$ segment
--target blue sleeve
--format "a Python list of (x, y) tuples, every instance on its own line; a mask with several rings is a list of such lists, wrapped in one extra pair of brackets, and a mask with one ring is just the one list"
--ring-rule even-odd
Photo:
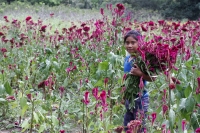
[(130, 72), (132, 65), (131, 67), (132, 62), (128, 62), (128, 60), (130, 56), (126, 56), (124, 60), (124, 73), (126, 73)]

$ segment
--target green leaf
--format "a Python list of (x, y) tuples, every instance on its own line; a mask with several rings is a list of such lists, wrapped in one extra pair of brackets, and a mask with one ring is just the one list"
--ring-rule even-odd
[(59, 70), (60, 69), (59, 64), (58, 62), (54, 61), (53, 60), (53, 65), (56, 70)]
[(68, 79), (67, 77), (64, 81), (64, 82), (63, 86), (66, 87), (68, 86)]
[(192, 89), (190, 85), (188, 85), (187, 88), (186, 87), (184, 91), (185, 97), (188, 97), (192, 91)]
[(186, 75), (187, 71), (186, 69), (182, 69), (182, 71), (180, 73), (180, 77), (182, 77), (186, 82), (187, 80), (187, 76), (186, 78), (187, 73)]
[(45, 124), (41, 125), (38, 132), (41, 133), (45, 130), (46, 126), (44, 125)]
[(52, 50), (49, 48), (45, 48), (45, 52), (48, 54), (52, 54)]
[(109, 62), (107, 61), (103, 61), (105, 62), (100, 62), (98, 66), (98, 70), (103, 70), (107, 71), (109, 67)]
[(59, 124), (59, 122), (56, 116), (52, 116), (52, 121), (55, 126)]
[(20, 100), (20, 104), (21, 108), (22, 108), (27, 105), (27, 99), (25, 97), (21, 97)]
[(25, 120), (25, 122), (24, 120), (21, 126), (23, 127), (21, 128), (28, 129), (29, 125), (29, 121), (28, 123), (29, 120)]
[(7, 101), (3, 98), (0, 98), (0, 102), (5, 102)]
[(187, 112), (193, 112), (194, 106), (195, 106), (195, 102), (194, 98), (190, 96), (190, 97), (187, 98), (186, 101), (185, 105), (186, 107)]
[(170, 108), (169, 115), (169, 121), (170, 127), (173, 127), (175, 122), (175, 113), (172, 108), (171, 110)]
[(38, 123), (38, 118), (39, 120), (37, 113), (33, 112), (33, 116), (36, 122)]
[(200, 103), (200, 95), (196, 95), (194, 96), (196, 101), (198, 102), (196, 103)]
[(175, 98), (175, 96), (174, 91), (171, 91), (171, 100), (174, 104)]
[(12, 89), (8, 82), (7, 81), (4, 85), (5, 89), (7, 93), (7, 94), (11, 95), (12, 93)]
[(102, 86), (103, 84), (103, 83), (102, 79), (98, 80), (94, 85), (95, 86)]
[(192, 113), (191, 118), (191, 125), (193, 126), (193, 130), (194, 129), (198, 128), (199, 124), (198, 126), (198, 119), (196, 113)]
[(118, 96), (112, 97), (109, 98), (111, 99), (116, 99), (114, 100), (118, 99), (119, 95)]
[(185, 109), (185, 105), (186, 101), (187, 98), (182, 98), (180, 101), (179, 107), (180, 111), (181, 109)]
[(23, 107), (21, 111), (21, 116), (25, 116), (24, 115), (28, 108), (28, 105), (27, 105), (23, 106)]
[(5, 88), (3, 84), (1, 85), (0, 86), (0, 94), (4, 94), (5, 92)]

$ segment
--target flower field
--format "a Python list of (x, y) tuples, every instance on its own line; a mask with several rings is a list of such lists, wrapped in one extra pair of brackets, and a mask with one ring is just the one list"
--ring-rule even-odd
[[(154, 52), (157, 58), (167, 60), (168, 69), (158, 75), (155, 81), (147, 84), (147, 89), (150, 95), (150, 105), (148, 115), (144, 132), (149, 133), (200, 133), (200, 26), (200, 21), (189, 21), (181, 22), (169, 20), (147, 21), (140, 22), (132, 20), (130, 13), (125, 12), (125, 7), (121, 4), (109, 5), (104, 9), (100, 10), (101, 17), (94, 19), (87, 20), (84, 22), (78, 21), (70, 23), (65, 26), (64, 22), (56, 25), (51, 23), (51, 19), (57, 17), (53, 13), (49, 14), (50, 18), (47, 24), (42, 18), (36, 19), (32, 16), (26, 16), (21, 20), (7, 16), (3, 16), (3, 23), (0, 23), (0, 91), (0, 130), (13, 129), (18, 129), (18, 132), (43, 133), (43, 132), (60, 133), (112, 133), (116, 132), (121, 133), (123, 129), (123, 116), (126, 110), (124, 106), (123, 96), (124, 92), (124, 80), (123, 63), (126, 52), (123, 43), (123, 37), (125, 33), (131, 29), (139, 30), (143, 36), (142, 44), (149, 47), (144, 51), (150, 51), (155, 48)], [(128, 126), (135, 133), (136, 131), (134, 123), (141, 123), (141, 119), (139, 119)]]

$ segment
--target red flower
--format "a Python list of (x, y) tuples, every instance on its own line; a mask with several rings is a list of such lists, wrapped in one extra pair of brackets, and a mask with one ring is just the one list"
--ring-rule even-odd
[(6, 98), (8, 101), (13, 100), (15, 100), (15, 97), (13, 96), (7, 96)]
[(62, 97), (64, 92), (64, 87), (61, 86), (59, 89), (60, 93), (61, 98)]
[(109, 80), (109, 79), (108, 77), (104, 79), (104, 84), (106, 88)]
[(162, 25), (165, 23), (165, 20), (158, 20), (158, 22), (161, 26)]
[(32, 98), (31, 99), (32, 95), (31, 94), (27, 94), (27, 97), (30, 101)]
[(170, 82), (169, 87), (171, 90), (175, 89), (175, 84), (174, 83), (171, 83)]
[(27, 16), (29, 17), (26, 17), (26, 22), (30, 20), (31, 18), (31, 16)]
[(125, 8), (123, 4), (119, 3), (115, 6), (119, 9), (117, 10), (124, 10)]
[(83, 23), (82, 22), (81, 27), (83, 27), (87, 24), (85, 23)]
[(69, 73), (71, 70), (71, 68), (66, 68), (65, 72), (66, 71), (69, 75)]
[(176, 79), (175, 77), (171, 77), (173, 82), (176, 84), (180, 84), (181, 83), (180, 80)]
[(200, 133), (200, 127), (196, 129), (195, 132), (196, 133)]
[(83, 102), (87, 105), (88, 105), (90, 101), (89, 100), (89, 92), (87, 90), (84, 95), (84, 99)]
[(199, 94), (200, 92), (200, 77), (197, 78), (198, 85), (196, 89), (196, 94)]
[(184, 131), (185, 130), (186, 120), (182, 120), (182, 131)]
[(139, 87), (141, 89), (145, 88), (144, 87), (143, 77), (140, 77), (140, 80)]
[(4, 35), (1, 31), (0, 34), (0, 36), (3, 36)]
[(53, 17), (54, 15), (54, 13), (51, 13), (50, 16)]
[(191, 54), (190, 49), (187, 49), (185, 58), (186, 62), (191, 56)]
[(124, 82), (126, 78), (126, 74), (124, 74), (122, 80), (122, 84)]
[(25, 76), (25, 80), (28, 80), (28, 76)]
[(200, 88), (200, 77), (198, 77), (197, 80), (198, 84), (198, 88)]
[(90, 29), (90, 27), (86, 26), (82, 28), (84, 29), (83, 30), (86, 32), (88, 32)]
[(102, 8), (101, 7), (100, 11), (103, 16), (104, 14), (104, 9)]
[(43, 81), (38, 84), (38, 88), (44, 88), (45, 86), (45, 80)]
[(149, 26), (154, 26), (154, 22), (152, 21), (150, 21), (148, 22)]
[(142, 31), (146, 32), (147, 30), (146, 26), (145, 28), (144, 25), (141, 25)]
[(153, 125), (157, 116), (157, 114), (155, 112), (151, 114), (152, 118), (152, 125)]
[(106, 107), (107, 106), (106, 101), (106, 91), (104, 89), (100, 94), (100, 101), (101, 99), (102, 106)]
[(48, 26), (45, 25), (41, 27), (40, 31), (45, 32), (46, 31), (46, 27)]
[(7, 49), (5, 48), (1, 48), (1, 52), (4, 54), (6, 51), (7, 53)]
[(87, 84), (89, 82), (88, 78), (86, 78), (85, 81)]
[(165, 114), (168, 109), (168, 106), (167, 105), (163, 105), (162, 107), (163, 115)]
[(4, 16), (5, 21), (8, 22), (9, 22), (8, 17), (6, 16)]
[(97, 88), (93, 88), (92, 91), (93, 96), (97, 99), (95, 100), (98, 100), (98, 88), (96, 87)]
[(77, 68), (75, 65), (72, 69), (72, 70), (76, 70)]
[(60, 130), (60, 133), (65, 133), (65, 130)]
[(125, 129), (124, 128), (123, 126), (119, 126), (115, 129), (114, 129), (116, 133), (123, 133), (121, 132)]

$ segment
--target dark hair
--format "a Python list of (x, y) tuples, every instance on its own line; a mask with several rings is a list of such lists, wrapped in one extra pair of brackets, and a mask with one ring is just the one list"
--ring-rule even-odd
[(138, 41), (138, 36), (142, 36), (140, 32), (135, 30), (131, 30), (127, 32), (124, 37), (124, 44), (126, 40), (126, 39), (131, 36), (132, 37), (136, 40)]

